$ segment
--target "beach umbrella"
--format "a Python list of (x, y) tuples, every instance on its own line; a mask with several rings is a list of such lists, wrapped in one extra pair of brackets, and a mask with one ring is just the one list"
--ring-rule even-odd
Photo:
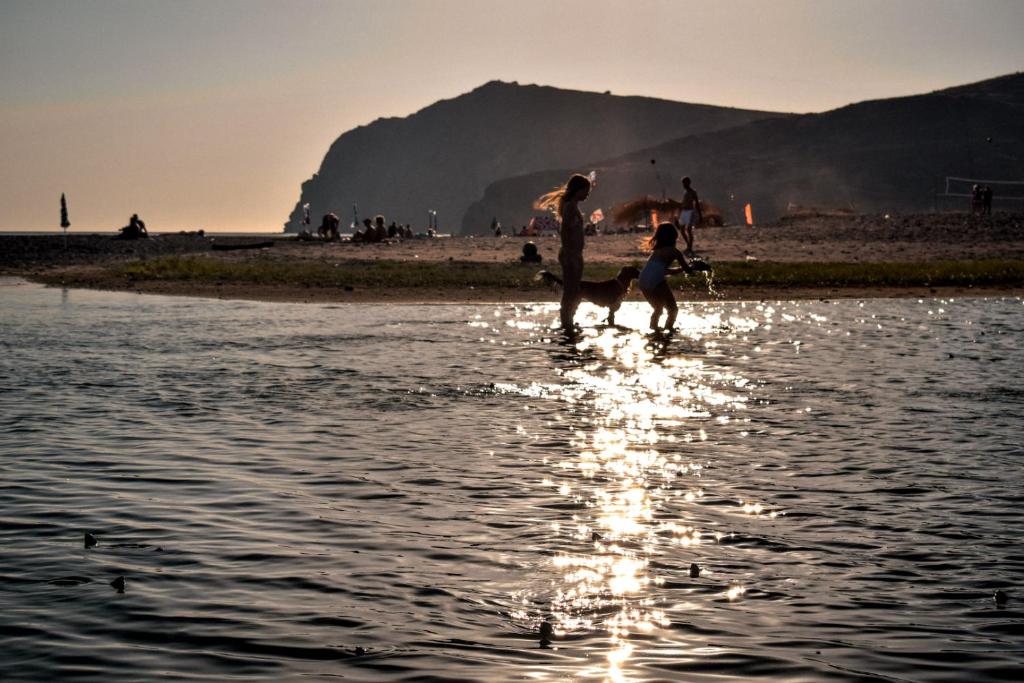
[(65, 194), (62, 193), (60, 202), (61, 206), (61, 227), (66, 231), (71, 225), (69, 221), (68, 212)]
[(658, 199), (648, 195), (643, 197), (631, 200), (614, 206), (610, 211), (611, 216), (614, 223), (632, 225), (639, 223), (654, 223), (660, 220), (669, 220), (679, 215), (682, 210), (682, 205), (680, 201), (669, 199)]
[(62, 193), (60, 202), (61, 208), (61, 226), (64, 232), (64, 246), (67, 247), (67, 230), (71, 225), (69, 221), (68, 212), (65, 194)]

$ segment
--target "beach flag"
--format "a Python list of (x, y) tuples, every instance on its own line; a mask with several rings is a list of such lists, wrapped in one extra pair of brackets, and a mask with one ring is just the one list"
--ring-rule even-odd
[(596, 224), (603, 220), (605, 216), (604, 215), (602, 209), (599, 208), (592, 212), (590, 218), (590, 222)]
[(753, 226), (752, 208), (750, 203), (745, 204), (745, 213), (746, 225)]

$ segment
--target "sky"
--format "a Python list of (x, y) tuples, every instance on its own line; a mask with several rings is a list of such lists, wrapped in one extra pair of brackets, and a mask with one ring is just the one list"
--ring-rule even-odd
[(694, 0), (137, 0), (0, 0), (0, 230), (58, 230), (60, 193), (67, 193), (73, 231), (114, 231), (137, 211), (151, 230), (279, 231), (299, 196), (300, 184), (316, 172), (330, 144), (343, 132), (381, 117), (406, 116), (440, 99), (455, 97), (493, 79), (774, 111), (819, 112), (858, 101), (920, 93), (1020, 71), (1024, 66), (1024, 3), (1020, 0)]

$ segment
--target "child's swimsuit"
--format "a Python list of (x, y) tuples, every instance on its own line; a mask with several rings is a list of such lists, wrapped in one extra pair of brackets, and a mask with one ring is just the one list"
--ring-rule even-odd
[(669, 263), (657, 258), (652, 254), (639, 275), (638, 284), (641, 290), (649, 293), (665, 280)]

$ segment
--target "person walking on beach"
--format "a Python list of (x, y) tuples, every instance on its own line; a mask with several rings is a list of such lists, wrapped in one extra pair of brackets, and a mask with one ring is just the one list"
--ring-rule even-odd
[(681, 180), (684, 191), (681, 214), (678, 223), (679, 231), (682, 235), (686, 243), (686, 254), (693, 255), (694, 227), (700, 224), (702, 220), (700, 204), (697, 192), (691, 185), (691, 180), (689, 176), (685, 176)]
[[(663, 311), (667, 311), (665, 330), (669, 331), (673, 328), (678, 310), (673, 294), (666, 280), (666, 276), (694, 270), (676, 246), (678, 235), (677, 229), (673, 223), (665, 222), (659, 225), (648, 244), (652, 252), (638, 279), (638, 285), (645, 298), (654, 310), (650, 320), (651, 329), (657, 331), (659, 328), (658, 323)], [(681, 265), (678, 269), (668, 267), (675, 261)]]
[(534, 204), (535, 208), (545, 210), (556, 209), (560, 222), (561, 247), (559, 253), (559, 260), (562, 270), (563, 290), (560, 309), (560, 321), (564, 330), (568, 333), (575, 331), (574, 316), (581, 299), (580, 286), (583, 273), (584, 219), (578, 204), (587, 198), (591, 190), (591, 181), (585, 176), (575, 173), (564, 186), (539, 198)]

